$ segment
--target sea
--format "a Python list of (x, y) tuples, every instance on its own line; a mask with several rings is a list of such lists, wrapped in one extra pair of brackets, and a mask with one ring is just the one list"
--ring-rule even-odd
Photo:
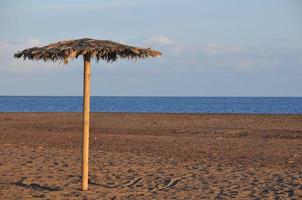
[[(261, 114), (302, 114), (302, 97), (123, 97), (105, 97), (93, 96), (91, 99), (91, 112), (128, 112), (151, 113), (238, 113)], [(82, 112), (83, 98), (79, 96), (0, 96), (0, 112)]]

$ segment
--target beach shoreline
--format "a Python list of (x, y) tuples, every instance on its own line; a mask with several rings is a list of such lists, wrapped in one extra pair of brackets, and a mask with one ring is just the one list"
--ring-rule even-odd
[(50, 199), (77, 199), (81, 198), (96, 199), (101, 198), (108, 199), (112, 198), (121, 199), (171, 199), (175, 198), (184, 199), (211, 199), (215, 198), (226, 199), (281, 198), (298, 198), (302, 189), (302, 115), (270, 114), (220, 114), (208, 113), (204, 114), (188, 113), (91, 113), (90, 150), (90, 189), (86, 192), (80, 191), (82, 126), (82, 113), (40, 113), (0, 113), (0, 144), (1, 158), (0, 173), (0, 197), (7, 199), (29, 199), (33, 198)]

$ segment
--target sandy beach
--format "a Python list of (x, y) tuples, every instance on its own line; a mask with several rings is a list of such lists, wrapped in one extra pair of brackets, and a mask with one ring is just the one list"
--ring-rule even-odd
[(0, 199), (145, 199), (302, 199), (302, 115), (240, 115), (218, 114), (151, 114), (107, 113), (92, 113), (90, 140), (90, 151), (89, 190), (85, 192), (81, 191), (81, 167), (82, 113), (0, 113)]

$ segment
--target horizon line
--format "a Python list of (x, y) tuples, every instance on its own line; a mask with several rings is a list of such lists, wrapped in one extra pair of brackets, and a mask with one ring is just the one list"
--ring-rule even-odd
[[(169, 96), (159, 95), (160, 96), (153, 95), (155, 96), (147, 95), (144, 96), (140, 95), (133, 95), (129, 96), (125, 95), (112, 95), (96, 96), (92, 95), (91, 97), (131, 97), (135, 98), (142, 97), (158, 98), (165, 98), (169, 97), (174, 98), (181, 98), (185, 97), (190, 98), (302, 98), (302, 96), (179, 96), (173, 95)], [(84, 97), (81, 95), (0, 95), (0, 97)]]

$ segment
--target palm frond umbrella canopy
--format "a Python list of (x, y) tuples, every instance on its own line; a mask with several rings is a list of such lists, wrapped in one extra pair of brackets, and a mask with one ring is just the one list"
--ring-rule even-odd
[(156, 51), (149, 48), (141, 48), (130, 46), (107, 40), (98, 40), (87, 38), (82, 38), (84, 39), (70, 40), (53, 43), (43, 47), (37, 47), (29, 48), (15, 54), (15, 58), (20, 58), (32, 60), (38, 60), (58, 62), (63, 61), (66, 65), (69, 59), (79, 58), (78, 57), (83, 55), (84, 61), (83, 102), (83, 140), (82, 163), (82, 190), (88, 190), (88, 167), (89, 145), (89, 132), (90, 110), (90, 60), (94, 58), (98, 61), (100, 60), (104, 60), (108, 62), (113, 62), (120, 58), (134, 59), (152, 57), (160, 56), (162, 54), (158, 51)]

